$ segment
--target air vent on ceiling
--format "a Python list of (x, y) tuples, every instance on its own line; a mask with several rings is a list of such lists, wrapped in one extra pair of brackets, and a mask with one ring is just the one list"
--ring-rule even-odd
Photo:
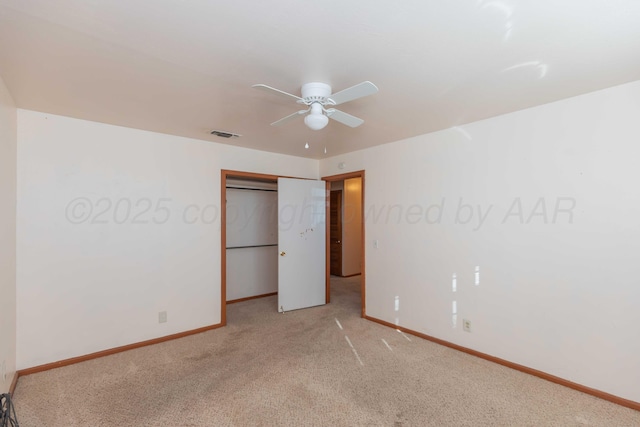
[(224, 138), (233, 138), (231, 137), (237, 138), (241, 136), (241, 135), (223, 131), (215, 130), (211, 131), (211, 133), (212, 135)]

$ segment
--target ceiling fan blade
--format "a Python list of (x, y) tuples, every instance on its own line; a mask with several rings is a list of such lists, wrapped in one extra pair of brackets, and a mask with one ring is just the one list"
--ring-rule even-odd
[(359, 84), (343, 90), (331, 95), (329, 99), (333, 101), (333, 105), (337, 105), (357, 99), (363, 97), (374, 94), (378, 92), (378, 88), (372, 83), (368, 81), (366, 81)]
[(297, 102), (298, 101), (303, 99), (297, 96), (280, 90), (263, 84), (256, 84), (251, 87), (256, 88), (267, 92), (274, 93), (278, 95), (283, 96), (290, 98), (294, 98)]
[(326, 115), (330, 118), (348, 126), (354, 128), (359, 126), (364, 123), (364, 120), (346, 113), (339, 110), (333, 109), (326, 110)]
[(287, 116), (275, 122), (271, 123), (271, 126), (278, 126), (293, 120), (295, 118), (308, 112), (310, 110), (300, 110)]

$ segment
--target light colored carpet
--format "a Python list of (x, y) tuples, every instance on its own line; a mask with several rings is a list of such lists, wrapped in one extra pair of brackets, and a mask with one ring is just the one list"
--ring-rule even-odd
[(332, 278), (332, 303), (324, 306), (281, 314), (276, 312), (277, 296), (228, 305), (228, 327), (20, 378), (14, 399), (21, 427), (122, 426), (531, 426), (640, 426), (640, 413), (412, 336), (406, 337), (397, 331), (360, 318), (359, 277), (348, 279)]

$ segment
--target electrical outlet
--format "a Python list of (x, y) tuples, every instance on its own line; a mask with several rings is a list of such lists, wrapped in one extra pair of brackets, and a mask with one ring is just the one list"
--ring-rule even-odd
[(162, 311), (158, 313), (158, 319), (159, 323), (166, 323), (167, 321), (167, 313), (166, 311)]
[(471, 332), (471, 324), (470, 320), (464, 319), (463, 320), (463, 331), (467, 332)]

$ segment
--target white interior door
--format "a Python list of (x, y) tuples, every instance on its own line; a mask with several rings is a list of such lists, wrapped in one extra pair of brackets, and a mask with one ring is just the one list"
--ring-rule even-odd
[(325, 284), (326, 266), (325, 262), (326, 254), (326, 189), (324, 181), (278, 178), (278, 245), (279, 249), (278, 264), (278, 311), (287, 311), (326, 304), (326, 289)]

